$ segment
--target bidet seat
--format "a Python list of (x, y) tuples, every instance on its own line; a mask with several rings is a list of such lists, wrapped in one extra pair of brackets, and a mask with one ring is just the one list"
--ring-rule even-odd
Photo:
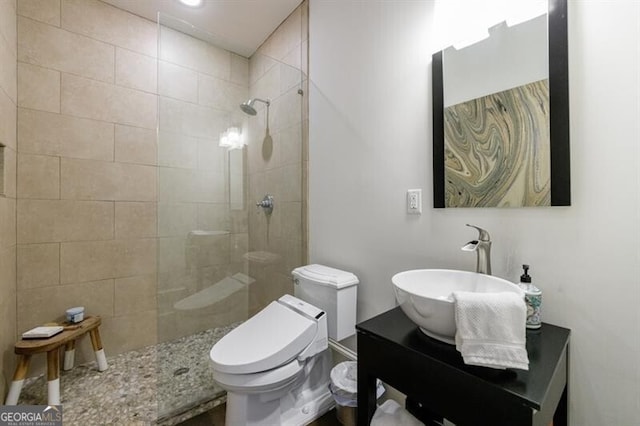
[(264, 309), (226, 335), (211, 348), (210, 357), (214, 371), (221, 373), (244, 375), (267, 371), (291, 362), (310, 344), (316, 336), (318, 326), (316, 322), (285, 306), (277, 301), (273, 301)]
[(219, 372), (214, 369), (213, 376), (214, 380), (227, 390), (232, 391), (248, 393), (258, 393), (276, 390), (286, 386), (295, 380), (302, 371), (304, 366), (304, 362), (300, 362), (296, 357), (293, 360), (279, 367), (262, 372), (246, 374), (235, 374)]

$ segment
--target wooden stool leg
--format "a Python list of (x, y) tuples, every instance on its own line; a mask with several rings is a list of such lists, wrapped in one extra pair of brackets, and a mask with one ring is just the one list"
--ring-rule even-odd
[(95, 352), (97, 362), (99, 371), (105, 371), (108, 367), (107, 361), (101, 341), (99, 332), (97, 327), (89, 332), (90, 334), (92, 345)]
[(20, 355), (9, 391), (6, 400), (5, 405), (17, 405), (18, 401), (28, 370), (31, 356), (29, 355)]
[(47, 352), (47, 381), (48, 401), (48, 405), (60, 405), (60, 390), (59, 367), (59, 347)]
[(65, 343), (65, 350), (63, 368), (64, 372), (72, 369), (74, 365), (75, 351), (75, 341), (73, 340)]

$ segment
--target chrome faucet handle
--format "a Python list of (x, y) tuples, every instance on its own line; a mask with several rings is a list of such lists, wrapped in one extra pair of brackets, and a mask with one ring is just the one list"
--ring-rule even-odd
[(256, 207), (260, 207), (264, 209), (267, 214), (271, 214), (273, 210), (274, 206), (274, 199), (272, 195), (266, 194), (262, 200), (256, 203)]
[(480, 241), (489, 242), (490, 240), (490, 236), (488, 232), (488, 231), (474, 225), (468, 224), (466, 224), (466, 226), (474, 228), (479, 231), (479, 235), (478, 240)]

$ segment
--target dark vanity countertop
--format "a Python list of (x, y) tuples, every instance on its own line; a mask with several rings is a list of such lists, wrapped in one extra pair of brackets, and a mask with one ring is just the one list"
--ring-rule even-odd
[(469, 379), (480, 382), (484, 385), (492, 387), (497, 391), (509, 393), (523, 404), (539, 411), (548, 391), (555, 372), (569, 342), (570, 330), (549, 324), (544, 323), (539, 330), (527, 330), (527, 341), (526, 345), (529, 358), (529, 371), (511, 369), (499, 370), (483, 367), (465, 365), (461, 356), (454, 346), (437, 341), (421, 333), (418, 328), (402, 311), (399, 306), (393, 309), (361, 323), (356, 326), (359, 333), (366, 333), (375, 338), (383, 339), (388, 344), (397, 345), (419, 354), (431, 363), (440, 363), (444, 369), (470, 375)]

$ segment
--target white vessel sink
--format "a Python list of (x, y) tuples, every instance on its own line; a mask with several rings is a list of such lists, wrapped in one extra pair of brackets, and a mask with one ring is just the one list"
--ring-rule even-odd
[(506, 280), (492, 276), (471, 272), (440, 269), (421, 269), (401, 272), (391, 277), (396, 298), (402, 310), (413, 322), (417, 324), (423, 333), (438, 340), (451, 344), (455, 344), (456, 325), (455, 321), (453, 291), (480, 292), (515, 292), (524, 295), (523, 291), (516, 285)]

